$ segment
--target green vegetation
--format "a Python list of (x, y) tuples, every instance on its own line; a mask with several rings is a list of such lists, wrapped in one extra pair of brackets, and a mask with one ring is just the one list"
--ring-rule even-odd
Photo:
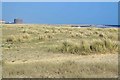
[[(117, 56), (119, 44), (118, 37), (118, 28), (97, 28), (93, 27), (85, 28), (80, 28), (70, 27), (70, 25), (64, 25), (59, 27), (51, 25), (37, 25), (17, 24), (19, 25), (13, 24), (3, 24), (2, 28), (2, 32), (3, 36), (2, 35), (3, 61), (4, 61), (3, 68), (3, 77), (55, 77), (105, 77), (116, 77), (117, 75)], [(102, 75), (101, 72), (105, 72)]]

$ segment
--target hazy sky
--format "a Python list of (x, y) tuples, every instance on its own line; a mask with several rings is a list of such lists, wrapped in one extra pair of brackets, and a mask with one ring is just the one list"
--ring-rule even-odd
[(29, 23), (46, 24), (118, 24), (118, 3), (116, 2), (3, 2), (2, 5), (2, 18), (7, 21), (13, 21), (14, 18), (21, 18), (23, 19), (25, 23)]

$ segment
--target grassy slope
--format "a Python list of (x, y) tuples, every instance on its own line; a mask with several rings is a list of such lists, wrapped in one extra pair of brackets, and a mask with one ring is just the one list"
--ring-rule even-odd
[[(3, 25), (3, 45), (2, 43), (3, 51), (3, 59), (4, 63), (3, 68), (3, 77), (116, 77), (117, 75), (117, 63), (118, 59), (117, 61), (118, 37), (118, 32), (117, 28), (104, 28), (106, 29), (98, 28), (72, 28), (68, 26), (57, 27), (48, 25)], [(105, 43), (106, 40), (109, 43)], [(90, 54), (94, 54), (95, 55), (90, 55)]]

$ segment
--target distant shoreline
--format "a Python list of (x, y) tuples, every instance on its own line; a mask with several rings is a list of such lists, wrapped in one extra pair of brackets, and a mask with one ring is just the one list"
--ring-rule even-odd
[[(22, 24), (11, 24), (14, 25), (45, 25), (56, 26), (61, 27), (59, 26), (64, 26), (68, 25), (66, 26), (77, 27), (94, 27), (103, 28), (114, 27), (118, 27), (119, 29), (120, 25), (109, 25), (97, 24), (28, 24), (24, 23)], [(5, 25), (12, 25), (10, 24), (2, 24)]]

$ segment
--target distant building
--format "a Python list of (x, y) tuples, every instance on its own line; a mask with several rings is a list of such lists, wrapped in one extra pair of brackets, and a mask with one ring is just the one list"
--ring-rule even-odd
[(23, 20), (21, 19), (14, 19), (14, 24), (22, 24), (23, 22)]
[(4, 24), (14, 24), (14, 22), (7, 22)]
[(0, 20), (0, 24), (5, 24), (5, 21), (4, 20)]

